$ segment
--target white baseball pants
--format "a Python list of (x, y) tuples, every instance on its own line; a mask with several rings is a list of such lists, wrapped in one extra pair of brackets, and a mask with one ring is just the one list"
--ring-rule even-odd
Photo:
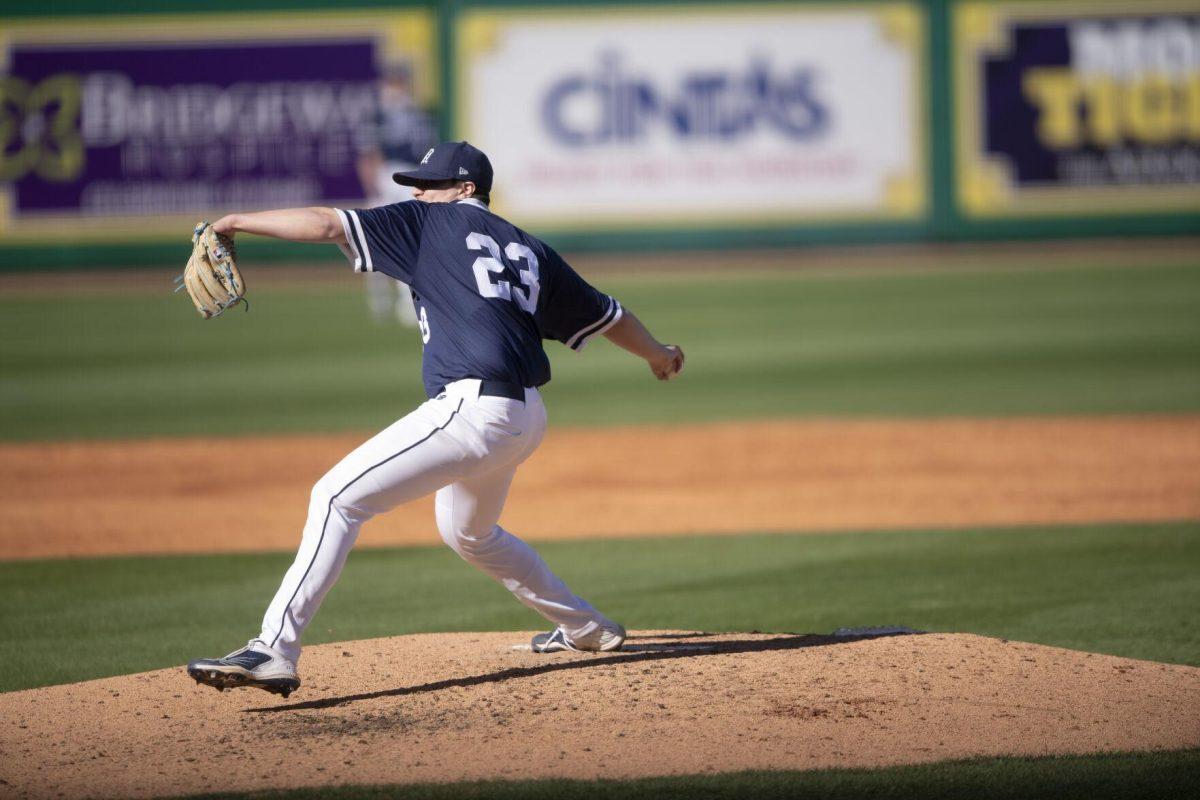
[(609, 620), (569, 590), (531, 547), (497, 525), (516, 468), (536, 449), (545, 431), (546, 413), (537, 389), (526, 389), (524, 402), (478, 394), (480, 381), (468, 378), (448, 385), (444, 394), (425, 403), (354, 450), (315, 484), (299, 551), (264, 617), (260, 638), (294, 662), (299, 659), (301, 636), (339, 575), (362, 524), (377, 514), (436, 491), (436, 522), (442, 538), (462, 558), (503, 584), (517, 599), (574, 637), (584, 637)]

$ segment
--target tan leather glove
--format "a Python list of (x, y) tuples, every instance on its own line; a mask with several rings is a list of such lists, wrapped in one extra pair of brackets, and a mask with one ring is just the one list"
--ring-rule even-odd
[(202, 221), (196, 225), (192, 235), (193, 249), (182, 275), (177, 280), (187, 291), (200, 315), (207, 320), (244, 300), (245, 285), (236, 263), (236, 248), (232, 238), (216, 232), (208, 221)]

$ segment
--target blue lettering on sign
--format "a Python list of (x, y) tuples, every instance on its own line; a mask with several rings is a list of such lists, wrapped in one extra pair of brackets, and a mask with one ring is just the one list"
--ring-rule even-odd
[(815, 69), (797, 68), (788, 73), (775, 73), (765, 61), (753, 61), (745, 72), (716, 71), (687, 73), (676, 87), (656, 86), (649, 78), (637, 76), (623, 69), (618, 54), (605, 54), (595, 73), (569, 75), (551, 86), (542, 103), (543, 123), (554, 138), (569, 146), (580, 146), (635, 142), (646, 137), (655, 126), (663, 126), (681, 139), (710, 139), (729, 142), (763, 129), (773, 129), (794, 140), (812, 139), (829, 128), (829, 109), (814, 95)]

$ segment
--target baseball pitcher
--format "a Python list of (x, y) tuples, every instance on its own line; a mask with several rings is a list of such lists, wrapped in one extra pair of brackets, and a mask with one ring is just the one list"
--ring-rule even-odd
[[(538, 447), (546, 427), (546, 413), (538, 389), (552, 377), (541, 340), (554, 339), (577, 351), (599, 334), (646, 361), (656, 378), (667, 381), (681, 371), (685, 356), (679, 347), (658, 342), (629, 309), (585, 282), (551, 247), (488, 210), (493, 171), (485, 154), (466, 142), (447, 142), (430, 149), (415, 169), (394, 174), (395, 182), (413, 187), (414, 200), (367, 210), (308, 208), (227, 215), (196, 236), (216, 243), (212, 262), (232, 271), (233, 236), (243, 233), (339, 245), (357, 272), (383, 274), (412, 287), (424, 349), (422, 375), (428, 400), (349, 454), (314, 485), (299, 552), (265, 614), (258, 636), (225, 658), (192, 660), (187, 671), (196, 681), (219, 688), (253, 686), (286, 696), (301, 685), (296, 672), (303, 634), (338, 575), (364, 521), (404, 503), (436, 491), (436, 523), (443, 540), (464, 559), (501, 583), (521, 602), (551, 622), (555, 629), (532, 639), (533, 652), (617, 650), (624, 644), (625, 629), (573, 593), (530, 546), (497, 524), (516, 469)], [(237, 301), (239, 297), (217, 298), (215, 314)], [(220, 294), (221, 274), (215, 282), (205, 274), (210, 288)], [(188, 266), (208, 264), (202, 251)], [(201, 314), (210, 316), (191, 288)]]

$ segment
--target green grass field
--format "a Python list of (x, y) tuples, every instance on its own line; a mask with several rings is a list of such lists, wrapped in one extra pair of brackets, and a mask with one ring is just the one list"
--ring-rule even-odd
[[(632, 628), (827, 633), (841, 627), (894, 624), (932, 631), (976, 633), (1151, 660), (1200, 665), (1200, 523), (936, 532), (727, 536), (548, 543), (538, 545), (552, 567), (580, 593)], [(257, 633), (263, 611), (291, 560), (291, 554), (61, 560), (0, 564), (0, 639), (8, 645), (0, 655), (0, 691), (184, 664), (189, 658), (226, 653)], [(422, 547), (355, 551), (305, 641), (313, 643), (421, 632), (532, 629), (544, 624), (496, 584), (459, 561), (446, 547)]]
[(658, 778), (627, 781), (581, 781), (565, 779), (513, 782), (500, 781), (397, 787), (350, 787), (263, 793), (206, 795), (203, 800), (230, 800), (237, 797), (258, 800), (292, 800), (324, 798), (335, 800), (558, 800), (589, 800), (597, 797), (616, 800), (691, 800), (695, 798), (789, 798), (795, 800), (844, 800), (904, 798), (939, 800), (1012, 800), (1016, 798), (1052, 798), (1059, 800), (1177, 799), (1190, 795), (1200, 779), (1200, 750), (1165, 753), (1113, 754), (1080, 757), (984, 759), (882, 769), (853, 769), (798, 772), (758, 772)]
[[(690, 357), (685, 378), (664, 386), (605, 341), (578, 355), (550, 346), (556, 379), (545, 391), (553, 424), (617, 424), (759, 417), (1193, 413), (1200, 410), (1200, 256), (1191, 267), (1057, 268), (1051, 264), (981, 271), (752, 273), (739, 277), (667, 275), (596, 280), (646, 319), (663, 339), (683, 343)], [(577, 590), (635, 628), (828, 632), (843, 626), (897, 624), (925, 630), (970, 632), (1124, 656), (1200, 666), (1200, 526), (1199, 522), (989, 530), (728, 536), (542, 544), (547, 559)], [(105, 296), (20, 294), (0, 298), (0, 441), (382, 428), (421, 399), (417, 335), (368, 323), (358, 281), (348, 274), (344, 285), (255, 291), (251, 272), (253, 310), (202, 323), (164, 277), (162, 291)], [(118, 558), (0, 563), (0, 692), (176, 665), (194, 656), (225, 653), (254, 633), (291, 553), (228, 556)], [(1200, 775), (1200, 752), (1042, 760), (1006, 759), (871, 771), (748, 774), (600, 784), (565, 781), (347, 789), (337, 797), (739, 797), (1173, 797)], [(356, 551), (309, 633), (310, 643), (428, 631), (508, 630), (540, 627), (540, 621), (442, 547)]]
[[(550, 344), (555, 379), (544, 391), (553, 422), (579, 425), (797, 415), (977, 415), (1174, 412), (1200, 409), (1200, 258), (1195, 267), (1055, 269), (1051, 265), (980, 272), (750, 274), (741, 279), (673, 275), (596, 281), (640, 314), (661, 338), (683, 344), (689, 356), (686, 378), (664, 387), (651, 380), (643, 366), (605, 341), (595, 342), (580, 355)], [(420, 341), (413, 331), (370, 325), (357, 277), (347, 274), (344, 286), (254, 292), (252, 310), (202, 322), (164, 276), (162, 292), (115, 296), (16, 296), (0, 298), (0, 440), (382, 428), (422, 399), (419, 377)]]

